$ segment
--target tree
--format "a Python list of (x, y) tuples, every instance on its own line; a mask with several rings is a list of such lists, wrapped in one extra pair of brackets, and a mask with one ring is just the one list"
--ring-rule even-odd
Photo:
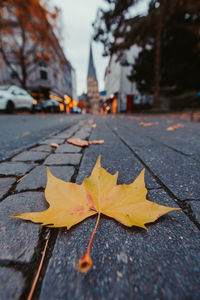
[(23, 88), (27, 89), (27, 80), (32, 71), (37, 67), (37, 63), (41, 60), (49, 60), (53, 53), (56, 40), (53, 30), (56, 23), (56, 19), (58, 15), (58, 10), (56, 9), (53, 11), (47, 8), (44, 1), (38, 0), (31, 0), (27, 1), (21, 0), (8, 0), (2, 2), (0, 8), (0, 51), (1, 57), (9, 69), (12, 77), (16, 79)]
[(107, 4), (108, 5), (108, 9), (99, 8), (97, 12), (97, 14), (94, 24), (93, 22), (94, 34), (94, 38), (96, 41), (100, 41), (104, 46), (104, 54), (105, 56), (113, 53), (112, 48), (115, 44), (115, 42), (118, 37), (119, 32), (120, 32), (125, 24), (129, 10), (134, 4), (138, 2), (138, 0), (104, 0)]
[[(160, 42), (160, 50), (161, 56), (159, 78), (160, 76), (159, 85), (163, 93), (164, 92), (172, 90), (174, 94), (179, 94), (185, 91), (194, 90), (199, 88), (200, 68), (200, 53), (199, 49), (200, 39), (200, 35), (198, 30), (200, 26), (200, 14), (188, 10), (187, 6), (181, 6), (177, 4), (164, 20), (164, 24), (162, 24), (162, 32)], [(152, 32), (149, 36), (149, 40), (153, 41), (148, 43), (148, 47), (144, 47), (134, 65), (130, 77), (131, 80), (136, 81), (139, 89), (144, 92), (153, 92), (152, 88), (153, 84), (152, 80), (155, 68), (154, 59), (153, 59), (156, 55), (156, 40), (153, 39), (154, 33)]]
[[(104, 19), (101, 20), (101, 26), (99, 31), (95, 27), (95, 38), (102, 42), (106, 41), (104, 46), (110, 54), (117, 53), (119, 58), (124, 50), (128, 49), (134, 44), (139, 45), (142, 49), (138, 58), (129, 77), (132, 80), (136, 81), (139, 90), (154, 93), (154, 106), (158, 106), (160, 87), (175, 87), (176, 91), (180, 91), (181, 87), (185, 89), (197, 86), (197, 79), (199, 76), (199, 39), (200, 33), (199, 29), (200, 25), (199, 21), (200, 13), (200, 2), (195, 0), (152, 0), (149, 5), (148, 15), (141, 17), (140, 15), (130, 19), (125, 18), (121, 18), (119, 23), (116, 26), (112, 25), (113, 30), (109, 30), (109, 27), (105, 24), (110, 22)], [(110, 15), (107, 13), (106, 17), (111, 21), (112, 11), (110, 11)], [(190, 79), (185, 75), (190, 72)], [(114, 19), (118, 20), (116, 14)], [(179, 34), (183, 38), (179, 39)], [(128, 7), (126, 7), (126, 12), (128, 11)]]

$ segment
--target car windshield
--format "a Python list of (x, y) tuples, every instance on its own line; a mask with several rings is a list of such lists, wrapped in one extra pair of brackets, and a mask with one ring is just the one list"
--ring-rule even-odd
[(0, 86), (0, 90), (3, 91), (7, 91), (9, 88), (9, 86)]

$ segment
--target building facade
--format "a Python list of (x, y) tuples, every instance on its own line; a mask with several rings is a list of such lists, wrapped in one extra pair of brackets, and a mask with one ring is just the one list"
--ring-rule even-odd
[(98, 88), (98, 84), (95, 67), (94, 64), (92, 49), (92, 44), (90, 44), (89, 64), (88, 68), (87, 83), (87, 95), (89, 99), (89, 102), (90, 112), (94, 113), (98, 113), (99, 111), (99, 106), (100, 96)]
[[(46, 30), (51, 38), (52, 43), (45, 42), (46, 50), (42, 45), (42, 41), (31, 39), (29, 29), (25, 27), (21, 31), (20, 25), (13, 14), (7, 8), (4, 4), (0, 9), (0, 16), (3, 17), (4, 22), (9, 24), (11, 19), (15, 24), (12, 28), (12, 34), (7, 31), (0, 30), (1, 45), (3, 45), (4, 54), (3, 56), (3, 51), (0, 51), (0, 85), (16, 85), (20, 87), (24, 87), (35, 99), (48, 99), (50, 96), (57, 97), (61, 102), (65, 94), (71, 98), (76, 97), (76, 86), (75, 71), (71, 64), (65, 56), (57, 38), (54, 33), (51, 25), (44, 22), (44, 26)], [(23, 85), (22, 79), (24, 78), (24, 69), (26, 74), (26, 81)], [(51, 49), (47, 55), (46, 49)], [(23, 55), (19, 56), (21, 52)]]
[[(140, 94), (136, 87), (136, 84), (128, 79), (128, 75), (129, 75), (132, 67), (130, 66), (122, 65), (120, 61), (117, 61), (117, 55), (115, 54), (110, 57), (110, 60), (107, 68), (106, 68), (104, 80), (106, 93), (106, 97), (112, 104), (111, 110), (115, 113), (124, 111), (131, 110), (131, 106), (130, 103), (137, 102), (140, 98)], [(131, 48), (123, 53), (122, 60), (127, 62), (133, 64), (140, 51), (140, 49), (137, 45), (133, 45)]]

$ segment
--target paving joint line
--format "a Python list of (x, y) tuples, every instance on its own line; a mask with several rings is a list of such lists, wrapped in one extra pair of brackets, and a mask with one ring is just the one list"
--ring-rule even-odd
[[(160, 141), (155, 138), (151, 137), (146, 134), (142, 135), (146, 138), (150, 139), (150, 140), (155, 142), (172, 150), (178, 153), (195, 161), (199, 163), (200, 163), (200, 160), (196, 159), (196, 158), (189, 154), (187, 154), (173, 147), (168, 145), (163, 142)], [(133, 130), (132, 130), (134, 133), (135, 134), (138, 136), (139, 136), (138, 132)], [(130, 128), (126, 125), (124, 125), (125, 128), (129, 130)]]
[[(21, 176), (11, 175), (5, 175), (1, 176), (0, 174), (0, 178), (15, 177), (16, 179), (16, 180), (6, 194), (0, 199), (0, 203), (9, 196), (14, 194), (18, 194), (21, 192), (17, 192), (16, 189), (18, 182), (16, 181), (22, 177), (29, 174), (32, 170), (38, 166), (39, 166), (43, 165), (44, 161), (52, 154), (54, 154), (56, 149), (54, 149), (52, 148), (51, 150), (44, 159), (40, 160), (39, 163), (33, 162), (35, 163), (28, 161), (24, 163), (28, 164), (32, 164), (36, 163), (27, 173)], [(36, 143), (35, 145), (31, 145), (31, 146), (19, 152), (6, 160), (0, 162), (11, 162), (12, 158), (19, 154), (24, 152), (25, 150), (29, 151), (33, 148), (37, 147), (38, 146), (42, 144)], [(70, 138), (83, 128), (86, 124), (85, 125), (86, 121), (82, 123), (84, 124), (80, 124), (79, 128), (74, 132), (71, 134)], [(51, 138), (54, 138), (56, 135), (61, 133), (71, 128), (76, 125), (72, 125), (54, 134)], [(58, 166), (73, 166), (76, 170), (77, 165), (67, 164), (65, 165), (55, 165)], [(61, 145), (65, 143), (65, 139), (64, 141)], [(38, 189), (34, 190), (32, 191), (38, 191)], [(50, 137), (48, 136), (46, 139), (47, 139)], [(47, 164), (46, 167), (48, 167)]]
[(167, 194), (173, 199), (175, 203), (179, 205), (179, 206), (185, 214), (196, 226), (200, 231), (200, 225), (195, 216), (193, 213), (191, 206), (188, 203), (184, 202), (184, 203), (173, 194), (173, 193), (160, 179), (150, 168), (140, 157), (126, 142), (115, 130), (111, 129), (111, 130), (120, 140), (134, 155), (144, 166), (147, 169), (157, 182), (157, 183), (161, 185)]
[(200, 163), (200, 161), (191, 155), (189, 154), (187, 154), (177, 149), (162, 142), (152, 137), (150, 137), (146, 135), (144, 136), (151, 140), (156, 142), (157, 143), (158, 143), (178, 153), (184, 156), (196, 161), (196, 162)]
[[(59, 230), (58, 228), (47, 228), (50, 232), (49, 243), (44, 260), (44, 262), (36, 286), (33, 297), (34, 299), (38, 299), (39, 297), (43, 281), (45, 277), (47, 268), (54, 249), (55, 244), (58, 236)], [(35, 272), (36, 272), (40, 262), (40, 260), (37, 256), (37, 253), (41, 253), (44, 249), (46, 240), (43, 236), (43, 231), (39, 234), (38, 241), (39, 246), (41, 242), (42, 248), (40, 245), (40, 250), (38, 250), (38, 246), (37, 245), (36, 250), (33, 255), (33, 261), (35, 261)], [(31, 288), (32, 283), (34, 279), (34, 275), (30, 276), (32, 277), (25, 277), (25, 285), (22, 293), (19, 299), (19, 300), (23, 300), (27, 297), (29, 292)], [(79, 165), (76, 165), (75, 171), (71, 178), (71, 182), (76, 182), (76, 180), (84, 154), (85, 150), (84, 146), (81, 150), (81, 157)], [(92, 132), (92, 129), (91, 131), (86, 139), (90, 139), (89, 138)], [(29, 269), (33, 268), (32, 267), (29, 263)], [(74, 136), (77, 131), (71, 135)], [(46, 228), (41, 228), (43, 229), (41, 230), (46, 230)]]

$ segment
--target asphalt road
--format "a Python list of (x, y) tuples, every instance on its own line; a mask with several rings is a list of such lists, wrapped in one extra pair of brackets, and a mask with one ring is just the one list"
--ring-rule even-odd
[(83, 115), (76, 115), (54, 114), (39, 114), (35, 115), (25, 114), (17, 114), (15, 115), (0, 115), (0, 126), (1, 130), (0, 135), (0, 160), (4, 160), (9, 158), (20, 151), (36, 143), (43, 138), (53, 134), (58, 131), (66, 128), (77, 122), (79, 120), (84, 118)]

